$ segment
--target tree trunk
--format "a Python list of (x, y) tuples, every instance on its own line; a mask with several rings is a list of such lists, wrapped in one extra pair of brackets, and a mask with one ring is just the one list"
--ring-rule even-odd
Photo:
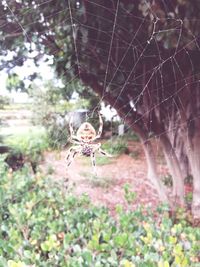
[(173, 183), (173, 190), (172, 194), (173, 198), (172, 201), (175, 207), (177, 204), (184, 207), (184, 178), (181, 171), (180, 165), (175, 152), (168, 138), (165, 134), (160, 135), (160, 139), (163, 149), (166, 161), (171, 175), (172, 175)]
[(148, 179), (152, 182), (156, 189), (160, 199), (163, 203), (165, 203), (169, 204), (169, 202), (164, 186), (160, 180), (159, 176), (158, 175), (156, 165), (157, 165), (154, 153), (151, 142), (149, 140), (147, 141), (142, 140), (143, 147), (145, 154), (147, 162), (148, 170)]
[(185, 144), (184, 136), (185, 136), (184, 130), (185, 130), (183, 126), (182, 128), (178, 125), (177, 127), (179, 128), (175, 134), (173, 133), (174, 131), (172, 130), (172, 136), (169, 138), (174, 149), (175, 149), (177, 158), (179, 162), (181, 171), (184, 178), (189, 177), (187, 176), (191, 175), (191, 169), (190, 171), (189, 161), (187, 155)]
[[(192, 160), (191, 166), (193, 177), (193, 193), (192, 210), (193, 218), (200, 221), (200, 147), (195, 147), (193, 151), (191, 151), (191, 162)], [(198, 144), (200, 146), (200, 138)]]
[(188, 155), (189, 160), (192, 174), (193, 178), (193, 193), (192, 212), (194, 220), (196, 220), (200, 221), (200, 123), (199, 121), (199, 126), (195, 128), (195, 130), (194, 134), (192, 138), (190, 136), (189, 143), (190, 143)]

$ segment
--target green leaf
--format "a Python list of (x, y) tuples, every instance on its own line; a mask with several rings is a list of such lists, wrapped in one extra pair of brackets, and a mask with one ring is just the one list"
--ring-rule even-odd
[(162, 261), (162, 260), (158, 262), (158, 267), (170, 267), (170, 265), (168, 261)]
[(8, 260), (7, 265), (8, 263), (8, 267), (28, 267), (25, 263), (20, 261), (16, 262), (12, 260)]
[(91, 252), (89, 251), (84, 251), (83, 254), (82, 253), (84, 259), (86, 260), (87, 264), (91, 264), (93, 260), (93, 256)]
[(118, 235), (114, 237), (114, 241), (117, 246), (123, 247), (127, 241), (128, 239), (128, 234), (126, 233), (120, 233), (122, 234), (118, 234)]

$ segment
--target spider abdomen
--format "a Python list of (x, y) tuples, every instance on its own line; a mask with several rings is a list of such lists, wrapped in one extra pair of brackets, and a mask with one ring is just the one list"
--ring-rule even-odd
[(92, 147), (91, 147), (87, 145), (83, 146), (81, 153), (83, 153), (81, 154), (87, 157), (89, 157), (91, 155), (92, 151)]

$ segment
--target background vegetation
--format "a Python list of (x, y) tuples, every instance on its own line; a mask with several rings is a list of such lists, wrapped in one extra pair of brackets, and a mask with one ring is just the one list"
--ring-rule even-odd
[[(23, 267), (32, 265), (41, 266), (92, 266), (131, 267), (136, 266), (147, 267), (162, 266), (190, 266), (195, 267), (199, 266), (199, 248), (200, 232), (199, 228), (193, 228), (184, 220), (180, 219), (175, 222), (169, 217), (168, 211), (165, 206), (157, 208), (157, 222), (155, 223), (154, 216), (149, 209), (140, 206), (134, 211), (124, 210), (122, 206), (116, 206), (116, 218), (111, 218), (106, 208), (93, 206), (87, 196), (75, 197), (69, 188), (65, 188), (51, 179), (46, 178), (38, 171), (35, 176), (30, 174), (30, 170), (26, 165), (21, 171), (13, 172), (5, 163), (3, 157), (0, 157), (0, 172), (1, 178), (0, 197), (1, 201), (0, 208), (1, 225), (0, 240), (0, 267)], [(130, 205), (136, 196), (130, 190), (126, 184), (124, 195)]]

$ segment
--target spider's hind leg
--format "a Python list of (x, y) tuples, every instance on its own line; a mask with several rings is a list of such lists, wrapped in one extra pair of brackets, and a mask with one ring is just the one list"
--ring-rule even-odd
[(96, 163), (95, 157), (95, 153), (93, 153), (95, 152), (91, 153), (91, 159), (93, 168), (93, 172), (95, 177), (97, 176)]
[(109, 157), (113, 157), (113, 156), (109, 154), (100, 148), (97, 150), (103, 155)]

